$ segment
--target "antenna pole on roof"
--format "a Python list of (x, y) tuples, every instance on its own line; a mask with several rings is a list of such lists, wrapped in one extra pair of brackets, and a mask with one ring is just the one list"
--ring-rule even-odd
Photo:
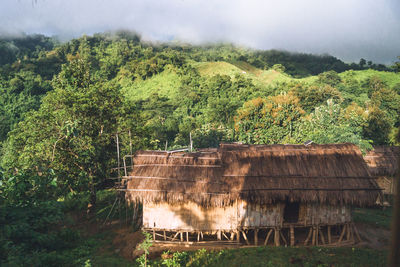
[(193, 149), (193, 145), (191, 131), (190, 133), (190, 151), (191, 153)]
[(168, 145), (168, 140), (166, 140), (165, 147), (165, 151), (167, 151)]
[(131, 131), (129, 130), (128, 134), (129, 132), (129, 141), (130, 151), (130, 155), (132, 155), (132, 142), (131, 135)]

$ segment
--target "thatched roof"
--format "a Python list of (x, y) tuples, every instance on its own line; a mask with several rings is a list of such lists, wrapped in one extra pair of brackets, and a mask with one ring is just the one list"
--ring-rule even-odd
[(128, 182), (127, 199), (139, 199), (145, 202), (158, 202), (165, 201), (172, 203), (192, 201), (204, 206), (222, 206), (229, 205), (240, 198), (252, 203), (267, 204), (286, 200), (308, 202), (321, 202), (334, 204), (373, 205), (380, 192), (375, 181), (370, 176), (365, 162), (360, 151), (355, 145), (349, 144), (313, 145), (308, 146), (300, 145), (251, 145), (223, 144), (217, 149), (205, 150), (193, 153), (170, 153), (163, 151), (138, 151), (134, 157), (134, 169)]
[(388, 146), (377, 146), (367, 154), (364, 158), (368, 165), (371, 175), (376, 177), (389, 176), (394, 177), (399, 169), (398, 163), (398, 159), (400, 156), (400, 147)]

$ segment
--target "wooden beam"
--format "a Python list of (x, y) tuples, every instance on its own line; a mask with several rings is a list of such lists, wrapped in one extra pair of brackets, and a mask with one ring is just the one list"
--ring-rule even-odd
[(332, 241), (331, 238), (331, 227), (329, 224), (327, 228), (328, 241), (329, 245)]
[(315, 246), (316, 244), (316, 240), (315, 239), (316, 235), (316, 231), (314, 225), (312, 228), (312, 246)]
[(288, 245), (287, 241), (282, 232), (283, 231), (279, 231), (280, 235), (286, 246)]
[(264, 242), (264, 246), (267, 246), (269, 239), (272, 233), (273, 229), (271, 228), (268, 233)]
[(258, 244), (258, 232), (259, 230), (258, 229), (254, 229), (254, 242), (256, 247)]
[(187, 230), (186, 235), (186, 239), (188, 243), (189, 241), (189, 234)]
[(173, 242), (178, 235), (179, 235), (179, 230), (174, 236), (172, 239)]
[(280, 246), (280, 234), (278, 229), (276, 228), (273, 230), (275, 231), (274, 234), (274, 238), (275, 246)]
[(320, 245), (319, 244), (319, 226), (317, 226), (316, 229), (316, 246)]
[(156, 240), (155, 230), (153, 228), (153, 240)]
[(166, 240), (166, 231), (163, 231), (164, 240)]
[(183, 241), (183, 232), (180, 232), (180, 239), (182, 243)]
[(349, 230), (351, 230), (348, 223), (347, 225), (346, 223), (346, 230), (347, 228), (346, 236), (346, 240), (349, 241), (350, 239), (351, 231)]
[(228, 240), (230, 240), (224, 232), (222, 232), (222, 235)]
[(222, 240), (221, 236), (221, 232), (219, 229), (217, 232), (217, 238), (218, 240)]
[(323, 246), (324, 245), (326, 244), (324, 235), (322, 229), (320, 229), (319, 232)]
[(305, 247), (308, 243), (312, 235), (313, 231), (311, 230), (313, 230), (311, 226), (310, 229), (305, 241), (304, 240), (304, 245)]
[(294, 246), (295, 244), (294, 228), (293, 226), (290, 226), (290, 246)]
[(241, 231), (243, 236), (245, 240), (247, 245), (251, 245), (250, 244), (245, 233), (245, 231)]
[(339, 239), (337, 243), (340, 244), (343, 238), (346, 231), (346, 225), (343, 225), (342, 231), (340, 235)]
[(237, 230), (236, 233), (236, 238), (238, 243), (240, 243), (240, 231)]

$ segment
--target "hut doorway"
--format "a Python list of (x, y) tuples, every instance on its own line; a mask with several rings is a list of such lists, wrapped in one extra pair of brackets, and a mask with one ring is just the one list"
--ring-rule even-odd
[(284, 209), (284, 214), (283, 219), (284, 217), (284, 222), (291, 223), (297, 223), (299, 219), (299, 211), (300, 203), (298, 202), (292, 202), (286, 201)]

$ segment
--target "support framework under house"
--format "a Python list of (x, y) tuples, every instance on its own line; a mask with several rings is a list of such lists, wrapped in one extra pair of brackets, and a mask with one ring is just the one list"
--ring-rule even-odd
[(211, 242), (235, 244), (242, 243), (260, 245), (339, 245), (360, 240), (357, 230), (352, 221), (351, 207), (374, 205), (380, 191), (375, 181), (369, 174), (367, 166), (358, 148), (351, 144), (311, 145), (255, 145), (221, 144), (218, 149), (207, 149), (196, 152), (138, 151), (133, 158), (133, 170), (125, 177), (127, 181), (126, 198), (129, 203), (143, 203), (143, 229), (152, 233), (155, 241), (166, 242), (204, 243)]

